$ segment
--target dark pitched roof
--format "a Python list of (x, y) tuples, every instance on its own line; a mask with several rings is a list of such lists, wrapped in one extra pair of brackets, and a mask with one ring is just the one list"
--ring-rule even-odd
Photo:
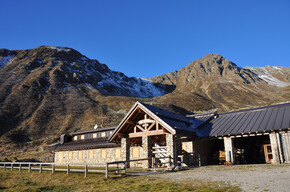
[(175, 130), (192, 131), (190, 128), (191, 123), (189, 118), (182, 116), (160, 108), (147, 104), (142, 103), (144, 106), (157, 116)]
[(188, 133), (193, 135), (195, 133), (195, 129), (197, 128), (208, 121), (212, 116), (213, 115), (208, 115), (198, 118), (187, 117), (185, 116), (179, 115), (169, 111), (147, 104), (142, 103), (144, 106), (156, 115), (170, 126), (177, 131), (177, 133), (181, 134), (183, 133), (188, 134)]
[(113, 130), (117, 127), (106, 127), (104, 128), (99, 128), (91, 130), (88, 130), (76, 132), (70, 133), (71, 136), (75, 135), (86, 134), (91, 133), (95, 133), (104, 131), (108, 131)]
[(50, 147), (50, 149), (57, 151), (62, 150), (60, 151), (67, 150), (74, 150), (89, 149), (106, 148), (111, 147), (115, 147), (119, 146), (115, 143), (112, 143), (108, 141), (108, 138), (103, 138), (101, 139), (90, 139), (78, 141), (72, 141), (61, 144), (57, 144), (55, 145)]
[(187, 123), (190, 123), (190, 119), (185, 116), (179, 115), (175, 113), (159, 108), (155, 106), (143, 103), (142, 103), (144, 106), (152, 112), (156, 114), (157, 116), (161, 117), (165, 117), (165, 118), (179, 121), (183, 121)]
[(221, 136), (243, 134), (265, 132), (269, 131), (286, 129), (290, 128), (290, 103), (285, 104), (266, 107), (244, 110), (235, 112), (223, 113), (218, 115), (218, 118), (215, 118), (208, 123), (204, 126), (199, 129), (196, 133), (198, 137), (217, 136)]

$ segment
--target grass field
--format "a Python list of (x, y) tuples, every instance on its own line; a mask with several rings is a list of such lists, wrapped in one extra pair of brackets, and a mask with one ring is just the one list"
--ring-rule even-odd
[(162, 179), (150, 177), (136, 176), (122, 176), (105, 179), (103, 174), (89, 174), (86, 179), (82, 173), (73, 173), (67, 176), (65, 173), (61, 172), (53, 174), (46, 172), (42, 173), (34, 172), (29, 173), (25, 171), (20, 172), (17, 170), (6, 170), (0, 169), (0, 191), (23, 191), (30, 192), (57, 191), (61, 192), (72, 191), (119, 191), (117, 192), (126, 191), (134, 191), (138, 192), (145, 191), (170, 191), (174, 192), (179, 191), (203, 191), (207, 192), (212, 191), (230, 191), (236, 192), (241, 190), (239, 188), (230, 186), (223, 183), (200, 181), (197, 180), (187, 181), (183, 184), (171, 182)]

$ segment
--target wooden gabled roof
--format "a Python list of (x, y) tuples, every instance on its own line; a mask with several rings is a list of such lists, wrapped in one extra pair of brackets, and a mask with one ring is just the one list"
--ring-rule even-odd
[(135, 123), (134, 120), (143, 115), (146, 114), (156, 121), (167, 131), (172, 134), (176, 134), (176, 130), (172, 127), (155, 113), (150, 110), (146, 105), (142, 103), (137, 101), (127, 114), (120, 123), (109, 138), (109, 141), (113, 141), (117, 139), (119, 134), (123, 131), (127, 129), (131, 126), (131, 128), (133, 127)]

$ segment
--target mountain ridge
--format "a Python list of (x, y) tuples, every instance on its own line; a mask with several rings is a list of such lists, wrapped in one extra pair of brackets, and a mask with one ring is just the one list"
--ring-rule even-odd
[[(141, 78), (129, 77), (120, 72), (110, 70), (107, 65), (99, 63), (97, 60), (92, 60), (81, 54), (75, 50), (70, 48), (62, 48), (42, 46), (35, 49), (25, 50), (17, 50), (9, 51), (14, 54), (21, 55), (17, 57), (26, 62), (24, 57), (31, 57), (32, 59), (29, 64), (26, 68), (31, 73), (35, 66), (36, 68), (48, 63), (51, 67), (55, 67), (55, 65), (59, 65), (58, 73), (61, 73), (63, 69), (68, 69), (64, 75), (67, 79), (62, 79), (68, 83), (72, 83), (71, 81), (73, 78), (76, 82), (90, 84), (97, 89), (103, 93), (106, 94), (118, 96), (128, 96), (149, 97), (160, 96), (166, 93), (165, 88), (160, 84), (158, 88), (153, 84), (149, 81)], [(39, 58), (34, 55), (28, 54), (33, 51), (34, 53), (43, 56)], [(71, 78), (66, 77), (68, 72), (72, 73), (68, 76), (74, 76)], [(52, 61), (45, 60), (47, 57), (52, 59)], [(62, 58), (66, 62), (60, 61)], [(13, 60), (13, 56), (11, 55), (11, 60)], [(54, 62), (54, 65), (53, 65), (49, 62)], [(79, 79), (83, 82), (78, 82)], [(3, 51), (1, 52), (6, 52), (9, 50)], [(1, 67), (4, 67), (3, 63)], [(124, 83), (128, 81), (128, 84)], [(7, 57), (3, 60), (5, 61)]]
[(217, 110), (221, 112), (268, 105), (289, 101), (290, 86), (288, 84), (290, 72), (283, 70), (283, 75), (278, 75), (269, 69), (268, 73), (286, 83), (281, 86), (276, 86), (268, 83), (265, 79), (261, 78), (263, 74), (257, 68), (242, 68), (218, 54), (208, 54), (200, 59), (191, 62), (180, 70), (150, 78), (129, 77), (121, 72), (113, 71), (106, 65), (98, 62), (97, 60), (88, 58), (72, 48), (64, 47), (41, 46), (34, 49), (16, 50), (0, 49), (0, 122), (1, 126), (0, 133), (0, 142), (7, 148), (0, 151), (10, 150), (7, 146), (12, 142), (18, 145), (36, 146), (40, 144), (48, 144), (56, 141), (61, 133), (91, 129), (97, 122), (104, 121), (104, 126), (117, 125), (136, 100), (160, 106), (165, 109), (183, 114), (201, 111), (212, 111)]

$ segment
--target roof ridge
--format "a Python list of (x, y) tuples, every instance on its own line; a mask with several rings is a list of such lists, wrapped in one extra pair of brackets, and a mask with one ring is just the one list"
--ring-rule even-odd
[(207, 116), (213, 116), (218, 114), (214, 112), (212, 113), (199, 113), (190, 115), (186, 115), (186, 117), (192, 117), (197, 118)]
[(286, 103), (275, 105), (266, 106), (249, 109), (246, 109), (235, 111), (220, 113), (217, 114), (219, 115), (227, 115), (239, 113), (252, 112), (256, 111), (260, 111), (269, 109), (274, 108), (279, 108), (283, 107), (290, 106), (290, 102), (288, 103)]
[[(175, 119), (173, 120), (183, 121), (187, 123), (190, 123), (190, 118), (189, 118), (186, 116), (181, 115), (170, 111), (165, 109), (163, 109), (154, 105), (152, 105), (140, 102), (140, 103), (146, 107), (149, 105), (149, 106), (154, 107), (158, 109), (172, 114), (176, 116), (179, 116), (177, 117), (173, 117), (165, 115), (166, 114), (161, 114), (157, 112), (154, 114), (162, 116), (166, 118)], [(184, 118), (183, 119), (179, 119), (178, 117)]]

